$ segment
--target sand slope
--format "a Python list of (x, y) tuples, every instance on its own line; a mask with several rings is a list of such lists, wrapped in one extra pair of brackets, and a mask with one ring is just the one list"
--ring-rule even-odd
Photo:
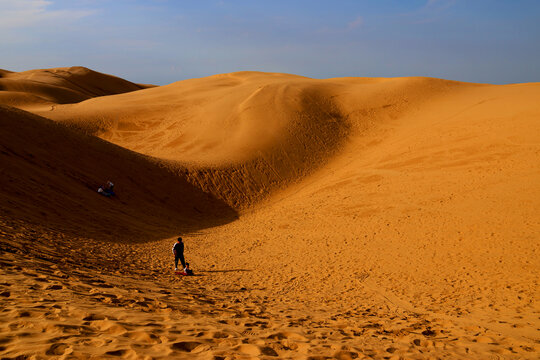
[[(2, 195), (0, 202), (3, 217), (36, 224), (42, 224), (70, 235), (106, 239), (137, 241), (155, 239), (185, 231), (229, 221), (236, 217), (236, 212), (221, 202), (206, 195), (178, 176), (180, 170), (168, 168), (155, 160), (132, 152), (95, 138), (75, 133), (48, 120), (17, 109), (0, 106), (0, 158), (2, 162)], [(104, 184), (109, 180), (116, 182), (118, 195), (110, 199), (97, 194), (98, 187)]]
[[(357, 78), (318, 80), (284, 74), (242, 72), (186, 81), (130, 93), (94, 98), (75, 104), (31, 107), (33, 111), (57, 123), (10, 108), (1, 108), (2, 163), (8, 164), (1, 179), (2, 231), (1, 336), (0, 353), (13, 359), (17, 355), (140, 358), (342, 358), (451, 358), (538, 358), (540, 331), (538, 298), (540, 178), (540, 84), (489, 86), (426, 78), (371, 79)], [(171, 273), (170, 249), (176, 230), (186, 237), (186, 255), (200, 277), (180, 278)], [(94, 188), (111, 176), (118, 183), (119, 197), (113, 200), (96, 196)], [(77, 245), (83, 241), (88, 250), (82, 255)]]

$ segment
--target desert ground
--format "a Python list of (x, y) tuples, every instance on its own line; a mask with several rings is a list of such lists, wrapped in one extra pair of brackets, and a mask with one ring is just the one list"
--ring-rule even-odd
[[(168, 359), (539, 359), (540, 350), (539, 268), (540, 264), (540, 83), (501, 85), (476, 84), (429, 78), (338, 78), (321, 80), (280, 73), (239, 72), (181, 81), (164, 86), (138, 84), (80, 67), (12, 72), (0, 69), (0, 358), (5, 359)], [(171, 248), (178, 236), (185, 238), (185, 255), (196, 276), (175, 275)], [(116, 197), (100, 196), (96, 190), (108, 180), (115, 182)]]

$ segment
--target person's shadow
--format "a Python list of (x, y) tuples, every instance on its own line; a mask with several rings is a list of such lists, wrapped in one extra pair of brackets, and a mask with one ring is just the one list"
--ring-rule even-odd
[(221, 273), (238, 272), (251, 272), (254, 270), (250, 269), (224, 269), (222, 270), (202, 270), (199, 272), (204, 273)]
[(209, 276), (213, 273), (219, 273), (240, 272), (251, 272), (254, 270), (248, 269), (224, 269), (222, 270), (200, 270), (191, 275), (185, 275), (180, 272), (176, 272), (175, 274), (179, 276), (194, 277), (200, 277)]

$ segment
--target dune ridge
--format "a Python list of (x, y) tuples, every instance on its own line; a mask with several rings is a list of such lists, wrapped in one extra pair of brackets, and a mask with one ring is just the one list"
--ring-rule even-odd
[[(5, 166), (0, 181), (0, 238), (2, 282), (0, 286), (0, 355), (10, 358), (21, 356), (95, 358), (186, 358), (401, 359), (538, 358), (540, 334), (538, 297), (540, 177), (539, 84), (483, 85), (428, 78), (349, 78), (318, 80), (287, 74), (240, 72), (184, 81), (140, 91), (98, 97), (71, 104), (25, 104), (34, 114), (0, 106), (0, 159)], [(177, 233), (185, 237), (187, 258), (199, 276), (182, 278), (172, 274), (171, 246)], [(95, 187), (110, 178), (118, 184), (118, 198), (109, 200), (96, 194)]]

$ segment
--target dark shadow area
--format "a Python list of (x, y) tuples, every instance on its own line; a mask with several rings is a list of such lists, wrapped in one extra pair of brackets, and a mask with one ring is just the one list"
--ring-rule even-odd
[(202, 270), (199, 272), (206, 273), (221, 273), (238, 272), (251, 272), (255, 270), (247, 269), (227, 269), (225, 270)]
[[(141, 155), (92, 136), (82, 134), (49, 120), (15, 108), (0, 106), (0, 206), (4, 219), (11, 219), (24, 228), (36, 227), (64, 234), (70, 237), (102, 240), (119, 243), (145, 242), (171, 237), (180, 233), (185, 234), (231, 222), (238, 218), (238, 213), (223, 201), (189, 183), (185, 178), (186, 170), (176, 164)], [(108, 180), (114, 182), (116, 196), (110, 197), (101, 196), (96, 190)]]

